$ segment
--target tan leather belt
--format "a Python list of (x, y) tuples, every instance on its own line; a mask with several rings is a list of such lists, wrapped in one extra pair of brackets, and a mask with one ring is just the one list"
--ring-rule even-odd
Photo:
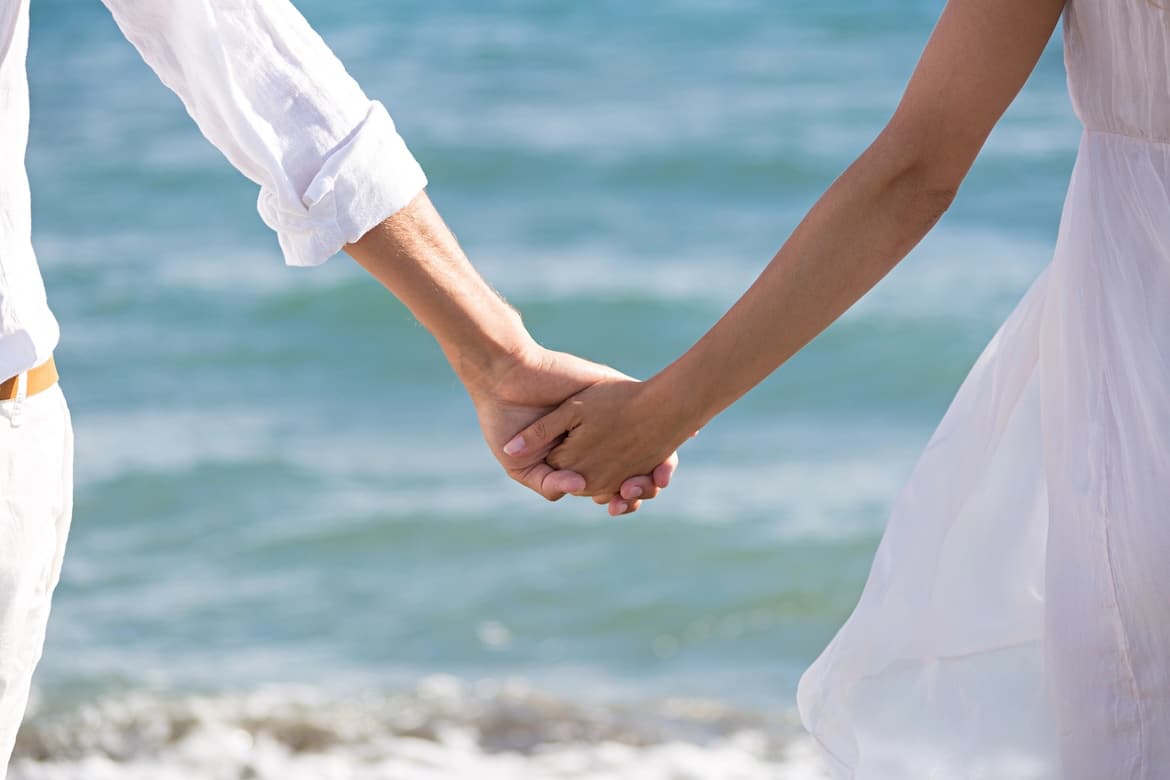
[[(51, 356), (48, 361), (32, 369), (27, 372), (26, 397), (30, 397), (50, 388), (57, 383), (59, 377), (54, 361)], [(17, 394), (18, 377), (13, 377), (0, 383), (0, 401), (14, 400)]]

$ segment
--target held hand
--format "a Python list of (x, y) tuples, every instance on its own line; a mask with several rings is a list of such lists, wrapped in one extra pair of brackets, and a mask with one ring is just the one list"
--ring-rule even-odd
[[(517, 432), (552, 411), (568, 397), (602, 380), (625, 379), (618, 371), (564, 353), (554, 352), (535, 346), (518, 357), (499, 377), (487, 382), (468, 386), (487, 443), (510, 477), (554, 502), (569, 493), (581, 493), (585, 488), (585, 479), (571, 470), (557, 469), (545, 462), (545, 458), (559, 440), (555, 436), (546, 441), (524, 448), (524, 452), (507, 454), (504, 447)], [(614, 489), (598, 503), (608, 503), (612, 497), (611, 514), (622, 503), (620, 514), (636, 511), (641, 500), (654, 498), (669, 482), (677, 463), (677, 456), (670, 455), (638, 473), (651, 476), (636, 476), (614, 484)]]
[[(506, 456), (502, 447), (516, 432), (551, 411), (565, 399), (603, 378), (621, 376), (615, 371), (565, 354), (546, 351), (532, 340), (518, 315), (476, 272), (424, 192), (403, 208), (344, 249), (405, 304), (435, 338), (473, 399), (487, 443), (511, 477), (553, 501), (585, 487), (581, 476), (552, 468), (544, 460), (554, 441), (517, 457)], [(651, 499), (668, 480), (674, 461), (659, 473), (658, 483), (648, 476), (631, 478), (624, 487), (628, 493)], [(630, 512), (638, 507), (634, 500), (625, 508)]]
[[(625, 377), (610, 375), (567, 400), (559, 407), (524, 430), (504, 448), (522, 458), (553, 448), (546, 458), (551, 468), (570, 470), (584, 476), (585, 488), (574, 492), (594, 496), (598, 503), (609, 500), (611, 514), (631, 496), (622, 482), (627, 474), (653, 472), (657, 483), (668, 480), (676, 462), (674, 452), (692, 433), (651, 386)], [(622, 499), (609, 499), (618, 492)]]

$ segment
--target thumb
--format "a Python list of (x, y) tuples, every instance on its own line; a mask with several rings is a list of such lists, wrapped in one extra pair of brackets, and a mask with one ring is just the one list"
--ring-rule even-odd
[(542, 452), (549, 448), (568, 431), (575, 427), (577, 420), (576, 412), (572, 405), (564, 404), (548, 414), (532, 423), (506, 443), (503, 448), (504, 455), (514, 458), (529, 457), (536, 453)]

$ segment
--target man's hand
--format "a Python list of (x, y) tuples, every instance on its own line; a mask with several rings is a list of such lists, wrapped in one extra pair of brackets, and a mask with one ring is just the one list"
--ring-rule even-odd
[[(468, 390), (475, 405), (484, 437), (493, 453), (511, 477), (553, 502), (570, 493), (582, 493), (585, 489), (585, 478), (571, 471), (553, 469), (544, 458), (562, 438), (555, 435), (535, 448), (528, 448), (519, 456), (508, 455), (503, 449), (517, 433), (556, 408), (565, 399), (601, 381), (626, 378), (618, 371), (565, 353), (550, 351), (534, 345), (522, 353), (496, 377), (468, 383)], [(677, 455), (671, 454), (651, 475), (628, 478), (621, 486), (620, 494), (594, 497), (597, 503), (608, 503), (611, 515), (627, 514), (637, 510), (642, 500), (651, 499), (668, 485), (678, 462)]]

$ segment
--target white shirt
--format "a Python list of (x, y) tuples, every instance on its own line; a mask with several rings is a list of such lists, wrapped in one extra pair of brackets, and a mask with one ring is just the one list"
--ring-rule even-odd
[[(166, 85), (177, 93), (205, 136), (244, 174), (260, 185), (258, 208), (263, 221), (276, 231), (287, 264), (300, 266), (318, 265), (411, 201), (426, 185), (425, 177), (381, 103), (369, 99), (289, 0), (103, 0), (124, 34)], [(59, 327), (49, 308), (31, 242), (30, 191), (24, 162), (30, 124), (26, 57), (28, 42), (29, 0), (0, 0), (0, 382), (48, 359), (59, 339)]]

